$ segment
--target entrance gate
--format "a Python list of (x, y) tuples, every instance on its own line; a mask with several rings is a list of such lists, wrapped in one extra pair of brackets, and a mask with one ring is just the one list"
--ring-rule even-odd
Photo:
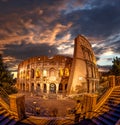
[(56, 85), (53, 83), (51, 83), (50, 86), (50, 93), (56, 93)]

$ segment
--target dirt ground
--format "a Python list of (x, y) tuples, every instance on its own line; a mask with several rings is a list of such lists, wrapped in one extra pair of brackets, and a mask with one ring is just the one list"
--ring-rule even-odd
[(38, 96), (30, 96), (26, 95), (25, 98), (25, 108), (28, 115), (40, 116), (41, 118), (41, 116), (46, 117), (64, 117), (68, 114), (68, 110), (74, 107), (76, 102), (74, 100), (70, 99), (45, 99), (41, 98)]

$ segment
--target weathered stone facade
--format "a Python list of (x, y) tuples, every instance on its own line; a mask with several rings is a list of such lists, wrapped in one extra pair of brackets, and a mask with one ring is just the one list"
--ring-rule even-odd
[(93, 51), (91, 45), (86, 38), (80, 35), (79, 36), (75, 38), (75, 42), (74, 53), (72, 65), (71, 70), (72, 74), (71, 72), (68, 84), (68, 93), (71, 94), (76, 93), (74, 94), (84, 92), (93, 93), (97, 90), (99, 81), (98, 69), (97, 69), (95, 56)]
[(45, 56), (41, 56), (39, 57), (34, 57), (26, 60), (19, 64), (18, 69), (18, 76), (17, 87), (21, 90), (29, 92), (44, 93), (66, 93), (69, 76), (71, 66), (72, 62), (72, 58), (68, 57), (60, 56), (55, 56), (51, 58), (49, 58)]
[(30, 92), (45, 93), (60, 93), (73, 94), (77, 94), (82, 92), (86, 92), (93, 93), (97, 90), (98, 84), (99, 83), (98, 70), (96, 66), (96, 60), (91, 46), (87, 39), (80, 35), (75, 39), (74, 55), (73, 58), (62, 56), (58, 56), (58, 55), (51, 58), (44, 56), (30, 58), (20, 63), (18, 67), (18, 76), (17, 87), (21, 90)]

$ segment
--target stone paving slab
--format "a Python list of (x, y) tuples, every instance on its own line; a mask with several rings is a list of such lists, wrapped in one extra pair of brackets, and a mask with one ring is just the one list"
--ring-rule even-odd
[(31, 125), (71, 125), (75, 123), (73, 122), (74, 120), (68, 117), (69, 118), (54, 118), (40, 117), (30, 116), (30, 117), (21, 121), (21, 124), (22, 125), (22, 123), (28, 125), (26, 124)]

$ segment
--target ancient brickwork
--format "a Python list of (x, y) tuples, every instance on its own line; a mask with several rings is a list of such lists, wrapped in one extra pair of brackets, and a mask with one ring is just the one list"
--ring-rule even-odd
[(98, 70), (96, 66), (96, 61), (94, 53), (90, 44), (86, 38), (80, 35), (79, 36), (75, 38), (75, 42), (74, 53), (73, 61), (72, 65), (71, 72), (68, 84), (68, 92), (69, 94), (73, 94), (73, 93), (75, 94), (85, 92), (94, 93), (97, 89), (98, 84), (99, 80)]
[(37, 93), (35, 94), (44, 93), (62, 93), (66, 92), (67, 88), (68, 78), (69, 80), (70, 69), (72, 62), (72, 58), (68, 57), (60, 56), (56, 56), (49, 58), (45, 56), (39, 56), (41, 57), (36, 57), (30, 58), (26, 60), (19, 64), (18, 69), (18, 77), (17, 86), (20, 90), (28, 92)]
[(92, 93), (96, 92), (98, 86), (99, 78), (98, 74), (98, 70), (96, 66), (96, 61), (94, 53), (92, 49), (91, 45), (86, 38), (80, 35), (77, 35), (79, 36), (75, 38), (74, 53), (73, 58), (62, 56), (55, 56), (51, 58), (44, 56), (30, 58), (20, 63), (18, 67), (18, 77), (17, 86), (20, 90), (29, 92), (44, 93), (59, 93), (76, 94), (86, 92)]

